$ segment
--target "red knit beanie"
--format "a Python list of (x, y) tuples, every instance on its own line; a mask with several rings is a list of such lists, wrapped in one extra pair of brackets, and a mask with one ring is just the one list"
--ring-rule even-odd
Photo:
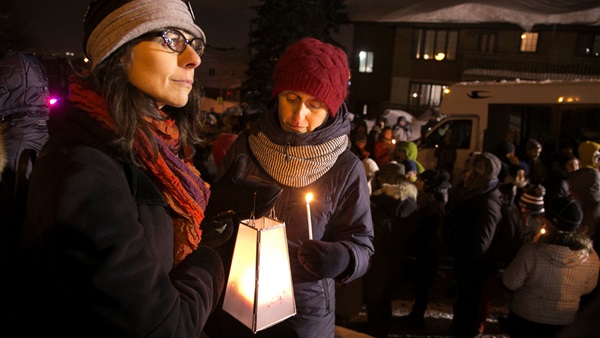
[(274, 81), (272, 95), (276, 97), (281, 91), (290, 90), (298, 90), (311, 95), (324, 102), (329, 109), (330, 116), (334, 117), (347, 95), (347, 86), (350, 74), (346, 53), (339, 48), (312, 38), (304, 38), (289, 46), (277, 62), (273, 76)]

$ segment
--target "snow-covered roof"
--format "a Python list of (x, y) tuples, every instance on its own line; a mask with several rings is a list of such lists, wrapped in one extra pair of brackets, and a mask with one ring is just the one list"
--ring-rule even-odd
[(475, 0), (466, 2), (458, 0), (430, 1), (401, 0), (345, 0), (351, 21), (358, 22), (383, 22), (464, 23), (502, 22), (516, 24), (529, 32), (535, 24), (567, 24), (600, 25), (600, 1), (595, 0)]

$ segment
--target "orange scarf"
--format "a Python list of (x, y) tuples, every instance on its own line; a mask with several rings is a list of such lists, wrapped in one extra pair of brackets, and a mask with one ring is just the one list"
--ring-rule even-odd
[[(171, 216), (174, 228), (174, 265), (178, 264), (190, 253), (196, 248), (201, 239), (200, 224), (204, 217), (204, 211), (210, 194), (209, 185), (200, 178), (200, 174), (190, 161), (182, 161), (171, 148), (177, 149), (179, 132), (174, 120), (170, 119), (165, 121), (148, 119), (158, 147), (158, 155), (154, 156), (150, 141), (142, 131), (138, 129), (134, 142), (134, 147), (145, 167), (143, 169), (159, 188), (172, 210)], [(70, 86), (70, 93), (68, 98), (77, 108), (87, 112), (109, 130), (114, 130), (114, 118), (108, 113), (105, 100), (84, 84), (74, 82)]]

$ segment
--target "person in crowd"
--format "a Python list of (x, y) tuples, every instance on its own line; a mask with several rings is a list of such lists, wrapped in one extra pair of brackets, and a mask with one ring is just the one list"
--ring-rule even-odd
[(454, 259), (454, 272), (457, 290), (457, 298), (453, 308), (453, 315), (452, 327), (457, 337), (475, 337), (484, 331), (489, 309), (494, 279), (498, 271), (493, 257), (491, 248), (494, 235), (502, 217), (501, 212), (498, 175), (501, 168), (500, 160), (494, 155), (487, 152), (474, 154), (470, 160), (462, 183), (464, 188), (452, 192), (460, 194), (451, 207), (446, 206), (447, 212), (444, 226), (450, 251)]
[(418, 178), (418, 171), (417, 166), (415, 161), (409, 160), (408, 159), (400, 163), (404, 166), (405, 170), (405, 176), (408, 181), (412, 183), (416, 183)]
[(418, 207), (417, 228), (414, 235), (409, 242), (410, 252), (416, 259), (415, 263), (414, 274), (411, 278), (413, 282), (414, 294), (414, 302), (410, 313), (404, 319), (404, 326), (411, 327), (423, 327), (425, 314), (429, 300), (429, 291), (433, 285), (440, 257), (443, 251), (442, 228), (445, 216), (445, 205), (448, 200), (448, 191), (452, 187), (450, 174), (444, 170), (430, 169), (424, 171), (420, 176), (417, 184), (418, 190), (417, 203)]
[(423, 118), (428, 116), (427, 121), (424, 125), (421, 126), (420, 133), (420, 137), (424, 137), (438, 122), (442, 120), (443, 116), (440, 114), (439, 109), (435, 109), (431, 108), (433, 109), (427, 109), (420, 118)]
[(510, 337), (554, 337), (561, 329), (574, 322), (580, 305), (580, 297), (591, 292), (598, 282), (600, 262), (589, 238), (584, 232), (576, 232), (584, 215), (577, 201), (561, 196), (551, 202), (546, 215), (547, 231), (538, 241), (525, 244), (502, 274), (502, 281), (507, 288), (513, 291), (508, 322)]
[(544, 186), (540, 184), (532, 184), (526, 188), (520, 196), (518, 203), (522, 221), (524, 225), (524, 228), (522, 234), (523, 242), (525, 243), (535, 240), (541, 232), (544, 227), (544, 215), (545, 211), (544, 204), (544, 197), (546, 193), (546, 190)]
[(584, 141), (579, 144), (578, 149), (578, 156), (581, 162), (581, 167), (587, 167), (591, 168), (600, 169), (600, 144), (592, 141)]
[[(285, 222), (297, 314), (256, 334), (226, 314), (215, 312), (206, 329), (210, 337), (335, 337), (335, 283), (348, 283), (366, 274), (373, 251), (373, 231), (366, 175), (363, 164), (348, 148), (350, 127), (349, 114), (345, 102), (350, 74), (346, 53), (339, 48), (310, 37), (305, 37), (287, 47), (284, 53), (277, 61), (273, 75), (273, 108), (259, 117), (253, 130), (238, 137), (223, 159), (221, 172), (226, 172), (240, 154), (248, 155), (249, 160), (242, 177), (257, 177), (261, 180), (280, 186), (283, 190), (273, 209), (274, 215), (280, 222)], [(309, 237), (305, 197), (308, 192), (315, 196), (310, 204), (313, 238)], [(228, 255), (223, 261), (231, 260)]]
[(394, 291), (399, 283), (407, 260), (407, 249), (408, 242), (415, 230), (416, 222), (411, 220), (417, 211), (417, 189), (415, 185), (407, 181), (404, 175), (403, 166), (393, 161), (381, 167), (378, 173), (379, 188), (373, 191), (371, 199), (371, 208), (375, 236), (374, 241), (375, 253), (372, 258), (371, 266), (363, 278), (363, 288), (364, 298), (367, 310), (367, 332), (376, 337), (387, 337), (390, 331), (392, 319), (392, 307), (391, 303)]
[(509, 141), (503, 140), (495, 147), (492, 153), (500, 159), (502, 164), (502, 168), (498, 178), (502, 184), (507, 181), (507, 177), (510, 177), (511, 168), (515, 166), (519, 166), (521, 163), (519, 159), (515, 154), (516, 148), (514, 143)]
[(570, 189), (567, 180), (568, 174), (577, 170), (580, 168), (580, 161), (575, 155), (561, 155), (558, 159), (556, 166), (553, 166), (552, 174), (546, 181), (544, 185), (547, 189), (545, 196), (544, 195), (545, 204), (549, 204), (555, 198), (559, 196), (570, 196)]
[(531, 183), (543, 184), (548, 177), (549, 173), (548, 169), (541, 159), (541, 155), (543, 150), (541, 143), (534, 139), (529, 139), (525, 146), (525, 153), (524, 162), (529, 166), (528, 178)]
[(368, 135), (368, 129), (366, 121), (362, 118), (355, 115), (351, 125), (352, 127), (350, 133), (350, 138), (351, 140), (355, 140), (360, 137), (360, 138), (364, 137), (366, 142), (366, 140)]
[[(14, 281), (9, 304), (15, 304), (7, 317), (11, 324), (2, 326), (18, 336), (99, 337), (169, 336), (196, 337), (201, 335), (208, 316), (217, 305), (224, 283), (224, 266), (215, 249), (232, 237), (233, 227), (215, 217), (226, 209), (239, 210), (237, 205), (223, 203), (223, 193), (213, 195), (192, 164), (193, 146), (200, 143), (204, 119), (200, 113), (201, 87), (195, 76), (195, 70), (200, 64), (206, 41), (204, 33), (195, 22), (191, 8), (181, 0), (96, 0), (91, 2), (84, 17), (84, 48), (91, 65), (89, 72), (71, 78), (68, 97), (59, 101), (51, 110), (49, 122), (49, 139), (42, 149), (31, 173), (26, 217), (17, 266), (12, 274)], [(243, 167), (243, 162), (222, 179), (230, 193), (242, 194), (241, 189), (250, 185), (246, 181), (228, 182)], [(246, 196), (263, 195), (262, 189), (247, 191)]]
[(583, 218), (579, 230), (584, 232), (591, 238), (594, 243), (594, 249), (600, 248), (600, 173), (597, 169), (589, 168), (581, 168), (568, 174), (567, 179), (569, 186), (569, 190), (573, 198), (578, 201), (582, 208), (583, 212)]
[(416, 164), (417, 168), (417, 174), (421, 174), (425, 169), (421, 163), (417, 160), (418, 152), (418, 148), (415, 142), (401, 142), (396, 144), (394, 151), (394, 160), (400, 163), (404, 163), (407, 160), (411, 160)]
[[(14, 253), (18, 236), (24, 216), (24, 212), (21, 198), (26, 192), (26, 181), (32, 169), (32, 162), (37, 156), (48, 138), (47, 122), (49, 110), (48, 99), (49, 95), (47, 74), (42, 64), (36, 57), (20, 52), (1, 50), (0, 55), (0, 143), (3, 151), (0, 157), (0, 213), (2, 220), (0, 227), (0, 264), (4, 265), (10, 260), (9, 256)], [(20, 163), (22, 153), (27, 161)]]
[(443, 170), (447, 172), (451, 175), (451, 180), (454, 171), (454, 167), (457, 157), (457, 142), (456, 138), (452, 129), (449, 128), (444, 135), (442, 140), (433, 155), (437, 158), (435, 169), (439, 170)]
[[(36, 57), (19, 52), (11, 52), (1, 51), (0, 56), (0, 121), (3, 131), (3, 136), (2, 140), (6, 154), (6, 162), (2, 176), (1, 181), (7, 184), (14, 183), (18, 163), (21, 153), (26, 149), (33, 149), (37, 155), (48, 138), (47, 122), (49, 111), (49, 100), (48, 76), (41, 62)], [(27, 177), (32, 169), (30, 165), (27, 171)]]
[[(583, 217), (579, 231), (587, 234), (593, 242), (593, 246), (596, 251), (600, 250), (600, 171), (594, 168), (586, 167), (572, 172), (567, 175), (567, 181), (569, 185), (569, 190), (573, 198), (578, 201), (582, 208), (583, 212)], [(596, 287), (591, 294), (582, 297), (582, 307), (587, 307), (594, 298), (600, 299), (600, 288)]]
[(392, 128), (386, 125), (382, 130), (374, 146), (373, 157), (379, 167), (380, 167), (393, 160), (394, 149), (396, 142), (392, 135)]
[(398, 117), (397, 122), (393, 125), (392, 129), (393, 137), (397, 143), (411, 141), (413, 134), (410, 121), (404, 116), (402, 115)]
[(374, 154), (374, 148), (375, 144), (379, 138), (379, 136), (381, 132), (386, 125), (386, 121), (387, 121), (384, 117), (378, 116), (380, 117), (377, 117), (374, 124), (371, 129), (368, 133), (367, 144), (366, 149), (372, 154)]
[(351, 138), (352, 142), (350, 149), (361, 161), (365, 159), (370, 157), (370, 152), (366, 149), (367, 139), (367, 135), (360, 133), (358, 133)]

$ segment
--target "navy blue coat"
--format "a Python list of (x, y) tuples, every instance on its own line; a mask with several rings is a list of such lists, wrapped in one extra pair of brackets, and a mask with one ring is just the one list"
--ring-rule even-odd
[[(332, 168), (314, 182), (304, 187), (283, 187), (283, 191), (274, 206), (277, 219), (285, 222), (297, 314), (279, 324), (253, 335), (249, 329), (241, 328), (233, 334), (231, 330), (238, 324), (232, 317), (218, 318), (222, 322), (213, 330), (208, 331), (211, 337), (238, 337), (242, 336), (263, 337), (333, 337), (335, 329), (335, 279), (320, 279), (303, 268), (298, 259), (298, 250), (302, 243), (308, 240), (307, 218), (305, 197), (308, 192), (313, 192), (314, 198), (310, 204), (313, 233), (313, 239), (332, 242), (342, 242), (349, 249), (351, 256), (351, 266), (347, 274), (337, 277), (337, 282), (346, 283), (361, 277), (367, 270), (373, 251), (373, 231), (369, 195), (364, 167), (360, 160), (347, 148), (338, 158)], [(310, 133), (302, 134), (286, 132), (279, 127), (276, 112), (264, 113), (259, 119), (254, 132), (263, 131), (275, 144), (295, 146), (320, 144), (337, 136), (349, 135), (350, 125), (346, 106), (342, 105), (335, 118), (329, 120), (325, 126)], [(248, 154), (249, 159), (245, 174), (246, 177), (253, 176), (277, 184), (260, 166), (248, 146), (248, 135), (240, 135), (232, 145), (225, 157), (219, 172), (225, 172), (239, 154)]]

